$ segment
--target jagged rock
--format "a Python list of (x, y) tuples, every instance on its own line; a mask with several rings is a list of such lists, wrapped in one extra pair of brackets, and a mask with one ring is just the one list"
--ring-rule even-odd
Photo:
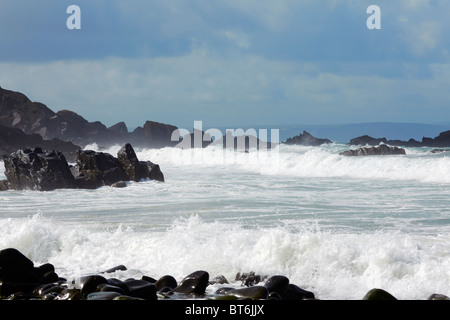
[(64, 156), (61, 152), (51, 150), (47, 151), (40, 148), (19, 150), (4, 158), (5, 174), (10, 189), (19, 190), (27, 189), (34, 190), (47, 191), (64, 188), (75, 188), (75, 180), (71, 172), (68, 164)]
[(351, 145), (364, 145), (377, 146), (381, 144), (381, 143), (385, 144), (387, 143), (387, 139), (385, 138), (374, 138), (367, 135), (365, 135), (363, 136), (351, 139), (349, 143)]
[(332, 141), (328, 139), (320, 139), (313, 136), (308, 132), (307, 131), (303, 131), (303, 133), (297, 136), (290, 138), (288, 138), (285, 142), (285, 144), (290, 145), (294, 145), (315, 146), (319, 146), (323, 144), (328, 144), (332, 143)]
[(390, 147), (386, 145), (383, 144), (378, 147), (374, 147), (366, 148), (365, 147), (355, 150), (349, 150), (339, 153), (340, 155), (347, 156), (361, 156), (382, 155), (405, 155), (406, 153), (404, 149), (396, 147)]
[(107, 153), (93, 151), (91, 150), (79, 150), (77, 153), (76, 166), (71, 169), (75, 177), (77, 187), (82, 188), (92, 189), (104, 186), (110, 186), (115, 183), (121, 181), (128, 181), (129, 177), (121, 165), (118, 159)]

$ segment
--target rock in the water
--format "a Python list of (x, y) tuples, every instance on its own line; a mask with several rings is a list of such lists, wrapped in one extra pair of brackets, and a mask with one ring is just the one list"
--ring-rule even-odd
[(94, 189), (103, 186), (110, 186), (119, 181), (127, 181), (129, 177), (118, 160), (118, 159), (107, 153), (97, 152), (90, 150), (79, 150), (77, 153), (76, 166), (72, 168), (72, 172), (75, 176), (77, 185), (79, 188)]
[(75, 181), (65, 157), (61, 152), (51, 150), (47, 151), (37, 147), (33, 149), (25, 149), (16, 151), (4, 158), (5, 174), (6, 175), (9, 189), (20, 190), (28, 189), (33, 190), (47, 191), (64, 188), (75, 188)]
[(382, 144), (381, 146), (375, 147), (365, 148), (365, 147), (355, 150), (350, 150), (339, 153), (340, 155), (347, 156), (361, 156), (382, 155), (405, 155), (406, 153), (404, 149), (396, 147), (390, 147), (386, 145)]
[(178, 286), (173, 291), (176, 292), (185, 294), (189, 294), (193, 293), (199, 295), (203, 295), (205, 292), (207, 285), (208, 287), (209, 276), (208, 272), (200, 270), (192, 273), (184, 278)]
[(281, 295), (285, 292), (288, 287), (289, 283), (289, 279), (287, 277), (280, 275), (277, 275), (270, 277), (265, 284), (265, 287), (268, 289), (269, 293), (275, 292)]
[(102, 284), (108, 284), (108, 283), (107, 279), (102, 276), (98, 275), (89, 275), (91, 276), (87, 276), (80, 278), (81, 290), (81, 292), (82, 296), (87, 297), (87, 295), (93, 292), (97, 292), (97, 287)]
[(433, 294), (429, 296), (427, 300), (450, 300), (450, 297), (447, 296), (442, 294)]
[(280, 295), (283, 300), (300, 300), (311, 299), (315, 299), (315, 297), (314, 293), (303, 289), (293, 284), (288, 284), (286, 290), (281, 294)]
[(128, 289), (128, 295), (134, 297), (143, 299), (148, 300), (157, 300), (156, 289), (155, 285), (152, 283), (148, 282), (144, 280), (132, 279), (128, 279), (123, 282), (127, 285)]
[(127, 143), (118, 151), (117, 158), (127, 174), (128, 174), (129, 180), (134, 181), (139, 181), (142, 179), (146, 178), (147, 170), (146, 166), (140, 164), (140, 163), (131, 144)]
[(117, 188), (123, 188), (127, 187), (127, 186), (126, 182), (122, 181), (119, 181), (114, 183), (110, 186), (112, 187)]
[(269, 293), (266, 287), (262, 286), (253, 286), (249, 287), (231, 290), (227, 292), (227, 295), (233, 295), (239, 298), (244, 299), (250, 299), (254, 300), (267, 299)]
[(323, 144), (328, 144), (332, 143), (332, 141), (328, 139), (320, 139), (313, 136), (308, 132), (307, 131), (303, 131), (303, 133), (297, 136), (290, 138), (288, 138), (285, 142), (285, 144), (292, 145), (316, 146), (319, 146)]
[(87, 295), (87, 300), (112, 300), (117, 297), (122, 295), (120, 293), (112, 291), (102, 291), (100, 292), (94, 292)]
[(176, 280), (173, 276), (167, 275), (166, 275), (162, 277), (155, 282), (156, 290), (159, 291), (165, 288), (170, 288), (171, 290), (175, 289), (178, 285), (177, 281)]
[(398, 300), (388, 292), (382, 289), (375, 288), (370, 290), (369, 290), (363, 298), (363, 300)]

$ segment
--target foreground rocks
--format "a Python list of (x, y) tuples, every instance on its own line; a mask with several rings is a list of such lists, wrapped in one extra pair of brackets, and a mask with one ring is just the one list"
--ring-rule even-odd
[[(127, 270), (125, 266), (121, 265), (99, 273), (88, 275), (72, 280), (68, 280), (55, 273), (55, 267), (48, 263), (38, 266), (16, 249), (8, 248), (0, 251), (0, 299), (5, 300), (159, 300), (163, 299), (182, 300), (188, 299), (223, 300), (317, 300), (314, 293), (303, 289), (291, 283), (287, 277), (280, 275), (265, 277), (252, 273), (236, 275), (235, 283), (233, 287), (222, 275), (211, 279), (208, 272), (203, 270), (196, 271), (188, 275), (178, 283), (174, 277), (166, 275), (158, 279), (143, 275), (141, 279), (130, 278), (122, 280), (107, 275), (113, 272)], [(397, 300), (393, 295), (381, 289), (375, 288), (368, 291), (362, 300)], [(450, 300), (447, 296), (440, 294), (431, 294), (428, 300)], [(219, 286), (213, 293), (207, 292), (210, 285)]]
[(67, 188), (94, 189), (104, 186), (111, 186), (122, 187), (126, 186), (125, 181), (139, 181), (143, 179), (149, 179), (164, 182), (164, 176), (158, 165), (148, 161), (139, 161), (131, 145), (126, 143), (118, 153), (118, 158), (106, 153), (89, 150), (78, 150), (76, 154), (76, 162), (74, 166), (70, 166), (62, 152), (38, 148), (18, 150), (3, 158), (5, 169), (6, 180), (0, 181), (0, 190), (22, 190), (26, 189), (44, 191)]

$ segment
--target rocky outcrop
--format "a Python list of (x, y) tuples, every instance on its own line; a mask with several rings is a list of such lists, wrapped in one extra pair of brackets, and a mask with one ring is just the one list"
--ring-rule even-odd
[(364, 145), (377, 146), (381, 144), (387, 144), (392, 146), (403, 147), (430, 147), (441, 148), (450, 147), (450, 131), (440, 132), (440, 135), (434, 138), (423, 137), (421, 142), (413, 139), (407, 141), (397, 140), (389, 140), (385, 138), (374, 138), (367, 135), (355, 138), (350, 140), (349, 145)]
[(69, 110), (63, 110), (55, 112), (43, 104), (36, 102), (31, 102), (24, 94), (0, 88), (0, 124), (6, 127), (20, 129), (27, 135), (38, 134), (44, 139), (49, 140), (57, 138), (63, 141), (69, 141), (77, 145), (84, 146), (92, 143), (96, 143), (100, 146), (106, 147), (117, 144), (121, 144), (129, 142), (136, 146), (150, 148), (159, 148), (169, 146), (173, 146), (177, 143), (171, 141), (171, 134), (177, 127), (152, 121), (146, 121), (143, 127), (139, 127), (132, 132), (129, 132), (124, 122), (120, 122), (110, 127), (107, 127), (99, 121), (90, 122), (81, 116), (74, 112)]
[(47, 191), (64, 188), (95, 189), (104, 186), (124, 187), (124, 181), (139, 181), (145, 178), (164, 182), (164, 176), (158, 165), (148, 161), (138, 161), (131, 144), (126, 144), (119, 153), (120, 160), (109, 154), (90, 150), (77, 150), (75, 165), (70, 166), (61, 152), (57, 151), (49, 151), (39, 148), (18, 150), (3, 158), (5, 169), (6, 180), (0, 181), (0, 191), (9, 189), (18, 190), (28, 189), (32, 190)]
[(373, 147), (365, 148), (367, 147), (360, 148), (356, 150), (349, 150), (339, 153), (340, 155), (347, 156), (364, 156), (385, 155), (405, 155), (406, 153), (404, 149), (396, 147), (391, 147), (383, 144), (378, 147)]
[(75, 180), (69, 168), (69, 166), (64, 156), (61, 152), (53, 151), (47, 151), (40, 148), (19, 150), (4, 158), (5, 174), (7, 181), (8, 188), (18, 190), (28, 189), (33, 190), (48, 191), (56, 189), (71, 188), (75, 188)]
[(328, 139), (320, 139), (313, 136), (308, 132), (307, 131), (303, 131), (303, 133), (291, 138), (288, 138), (285, 142), (285, 144), (289, 145), (293, 145), (314, 146), (319, 146), (323, 144), (328, 144), (332, 143), (332, 141)]

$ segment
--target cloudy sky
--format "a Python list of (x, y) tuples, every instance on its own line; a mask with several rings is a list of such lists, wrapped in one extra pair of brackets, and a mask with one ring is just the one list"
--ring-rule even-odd
[[(124, 120), (130, 128), (141, 125), (147, 120), (169, 123), (182, 127), (192, 127), (194, 120), (202, 120), (206, 127), (290, 124), (334, 124), (378, 121), (435, 123), (450, 122), (450, 18), (450, 1), (446, 0), (146, 0), (42, 0), (38, 1), (0, 0), (0, 87), (25, 93), (31, 100), (42, 102), (55, 111), (66, 109), (75, 111), (90, 121), (100, 120), (108, 126)], [(69, 30), (66, 25), (68, 5), (77, 4), (81, 10), (81, 30)], [(365, 24), (370, 15), (365, 11), (373, 3), (381, 8), (381, 30), (369, 30)]]

